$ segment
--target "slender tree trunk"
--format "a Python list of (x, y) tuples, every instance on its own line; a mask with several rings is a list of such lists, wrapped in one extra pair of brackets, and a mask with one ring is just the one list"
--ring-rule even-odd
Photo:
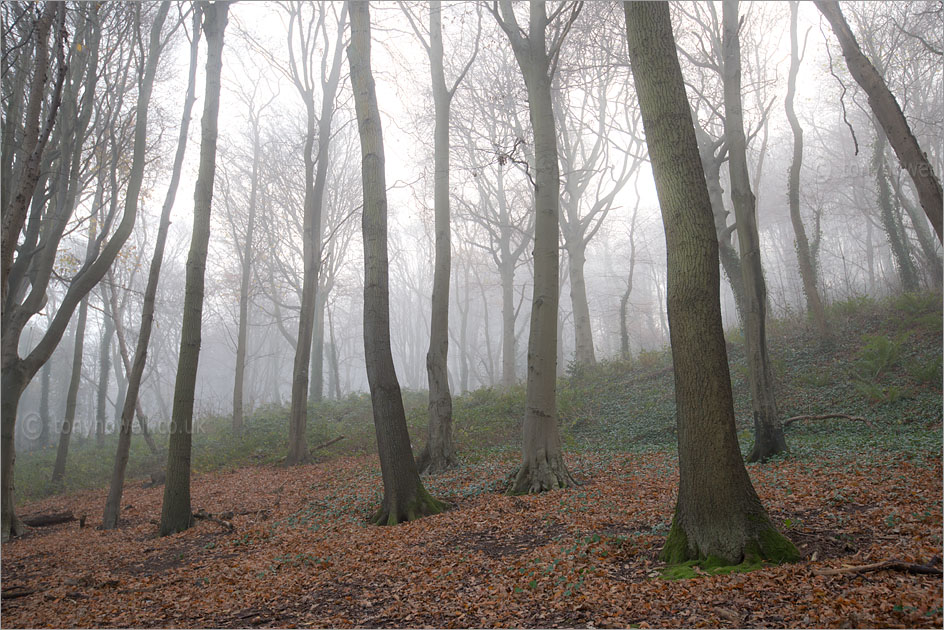
[(791, 42), (791, 60), (788, 78), (788, 87), (785, 102), (786, 114), (794, 136), (793, 157), (788, 176), (788, 198), (791, 221), (796, 239), (795, 244), (800, 273), (807, 305), (807, 310), (814, 323), (820, 338), (825, 339), (828, 335), (828, 330), (825, 311), (817, 286), (817, 277), (805, 228), (800, 214), (800, 179), (803, 155), (803, 130), (795, 113), (794, 100), (798, 70), (801, 61), (797, 31), (797, 16), (799, 4), (798, 0), (790, 1), (791, 18), (790, 32)]
[(450, 104), (453, 93), (447, 87), (444, 77), (441, 2), (434, 0), (430, 2), (430, 34), (428, 50), (431, 68), (435, 116), (434, 135), (434, 163), (435, 264), (431, 302), (430, 339), (426, 360), (429, 393), (427, 441), (417, 463), (420, 472), (439, 473), (458, 465), (452, 433), (452, 398), (449, 388), (447, 366), (449, 324), (448, 319), (451, 264), (451, 244), (449, 170), (450, 142)]
[(904, 233), (900, 218), (893, 207), (891, 190), (884, 156), (886, 144), (886, 137), (881, 128), (876, 123), (875, 128), (876, 133), (873, 145), (872, 167), (876, 180), (881, 221), (887, 236), (901, 283), (902, 289), (907, 292), (913, 292), (918, 290), (918, 281), (917, 272), (911, 257), (906, 235)]
[(104, 309), (104, 318), (101, 342), (99, 346), (99, 373), (96, 396), (96, 444), (100, 447), (104, 446), (105, 439), (107, 395), (109, 384), (111, 368), (111, 343), (115, 328), (107, 299), (103, 295)]
[(88, 307), (86, 298), (80, 304), (74, 335), (75, 341), (73, 353), (72, 368), (67, 394), (63, 421), (61, 425), (58, 447), (51, 477), (51, 486), (57, 488), (61, 486), (64, 480), (65, 469), (71, 438), (75, 425), (78, 390), (80, 385), (84, 350), (84, 341)]
[(370, 520), (376, 524), (394, 524), (443, 511), (444, 505), (429, 495), (421, 482), (412, 453), (399, 384), (395, 372), (390, 345), (387, 240), (387, 205), (381, 121), (370, 64), (370, 23), (368, 2), (348, 2), (351, 18), (351, 40), (348, 50), (350, 73), (361, 144), (363, 192), (363, 211), (362, 226), (364, 249), (364, 336), (365, 358), (384, 487), (383, 503)]
[[(187, 140), (192, 109), (195, 99), (195, 81), (203, 4), (197, 3), (194, 8), (193, 23), (187, 91), (184, 100), (182, 117), (170, 183), (163, 204), (154, 250), (150, 264), (142, 309), (141, 323), (135, 350), (134, 360), (129, 369), (126, 363), (128, 383), (122, 407), (117, 450), (103, 516), (103, 529), (113, 529), (118, 527), (121, 499), (132, 434), (132, 424), (136, 408), (143, 433), (153, 454), (157, 451), (149, 435), (139, 404), (139, 393), (145, 367), (150, 337), (153, 325), (156, 296), (164, 250), (170, 223), (170, 214), (179, 184)], [(167, 11), (162, 6), (157, 17), (166, 16)], [(119, 330), (119, 344), (123, 347), (122, 334)]]
[(250, 187), (250, 194), (247, 224), (241, 260), (241, 269), (236, 357), (233, 396), (232, 429), (237, 436), (242, 433), (244, 421), (244, 388), (249, 322), (249, 292), (252, 269), (253, 245), (261, 156), (261, 141), (258, 116), (260, 112), (250, 112), (251, 119), (253, 146), (253, 158)]
[(870, 107), (877, 119), (902, 165), (909, 173), (915, 185), (920, 202), (940, 241), (944, 238), (942, 231), (944, 216), (942, 209), (942, 186), (925, 153), (918, 144), (897, 101), (881, 75), (862, 52), (851, 29), (845, 19), (838, 2), (829, 0), (813, 0), (816, 5), (829, 22), (839, 42), (850, 73), (867, 94)]
[(307, 461), (309, 454), (306, 440), (309, 364), (311, 354), (317, 290), (321, 259), (321, 237), (322, 209), (329, 158), (330, 138), (335, 96), (340, 78), (341, 58), (341, 46), (346, 18), (346, 9), (342, 9), (332, 65), (329, 76), (323, 80), (321, 110), (318, 122), (318, 148), (317, 161), (313, 159), (314, 135), (314, 103), (308, 103), (308, 131), (305, 150), (306, 170), (306, 188), (303, 223), (303, 252), (304, 264), (302, 297), (293, 374), (292, 397), (289, 432), (289, 449), (285, 464), (294, 465)]
[(773, 376), (767, 349), (766, 334), (766, 316), (767, 290), (762, 268), (755, 199), (750, 187), (741, 103), (740, 50), (738, 31), (738, 0), (723, 0), (723, 22), (725, 133), (729, 147), (729, 164), (732, 198), (735, 211), (743, 280), (746, 300), (745, 339), (754, 421), (754, 445), (748, 457), (748, 461), (762, 461), (787, 449), (775, 399)]
[(318, 287), (316, 291), (313, 324), (310, 363), (309, 402), (317, 403), (322, 401), (324, 397), (324, 364), (325, 342), (324, 332), (325, 306), (328, 288), (322, 285)]
[(717, 237), (671, 27), (669, 8), (667, 3), (631, 2), (624, 3), (630, 58), (665, 228), (668, 270), (668, 303), (677, 410), (680, 478), (675, 517), (661, 557), (672, 564), (712, 556), (735, 565), (746, 558), (766, 559), (778, 562), (799, 559), (798, 551), (775, 530), (751, 483), (739, 451), (734, 420), (733, 401), (721, 319)]
[(342, 396), (339, 367), (338, 349), (334, 331), (332, 312), (331, 308), (326, 308), (326, 312), (328, 324), (329, 341), (330, 373), (332, 381), (332, 391), (336, 400), (340, 400)]
[[(900, 182), (897, 177), (889, 176), (895, 193), (895, 197), (908, 214), (916, 233), (924, 261), (924, 265), (931, 277), (931, 285), (936, 289), (940, 290), (944, 281), (944, 262), (941, 257), (939, 244), (934, 241), (934, 237), (928, 227), (927, 217), (915, 206), (902, 189)], [(886, 160), (886, 169), (890, 171), (890, 166)]]
[(180, 345), (162, 510), (159, 532), (162, 536), (182, 531), (190, 527), (192, 520), (190, 498), (190, 468), (193, 410), (200, 345), (206, 260), (210, 230), (210, 220), (214, 178), (220, 97), (223, 42), (229, 5), (226, 1), (205, 4), (203, 30), (207, 40), (206, 94), (202, 122), (200, 160), (194, 198), (194, 218), (191, 245), (186, 268), (186, 284)]
[(41, 421), (41, 430), (38, 442), (39, 448), (44, 449), (49, 445), (51, 420), (49, 408), (50, 391), (51, 363), (47, 361), (44, 365), (41, 371), (41, 387), (39, 413)]

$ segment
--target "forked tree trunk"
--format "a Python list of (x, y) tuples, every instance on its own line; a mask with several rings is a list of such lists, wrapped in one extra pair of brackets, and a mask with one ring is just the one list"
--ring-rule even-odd
[(412, 453), (399, 384), (396, 375), (390, 347), (387, 240), (387, 204), (381, 122), (370, 64), (370, 27), (368, 2), (350, 1), (348, 5), (351, 17), (351, 41), (347, 51), (361, 146), (362, 161), (363, 205), (362, 229), (364, 248), (364, 335), (365, 359), (384, 488), (383, 503), (370, 521), (377, 525), (395, 524), (442, 511), (445, 506), (427, 493), (420, 479)]
[[(156, 295), (165, 246), (170, 224), (170, 214), (179, 184), (186, 147), (192, 109), (195, 102), (195, 83), (203, 4), (197, 3), (194, 7), (193, 24), (187, 87), (171, 178), (162, 208), (154, 250), (149, 267), (142, 308), (141, 322), (133, 362), (128, 370), (128, 382), (121, 413), (117, 450), (103, 516), (103, 529), (116, 529), (119, 522), (120, 506), (126, 469), (129, 456), (133, 419), (139, 404), (139, 393), (145, 367), (150, 337), (153, 325)], [(147, 436), (146, 426), (138, 408), (143, 433)], [(153, 445), (150, 438), (146, 438), (153, 451)], [(119, 343), (123, 345), (119, 331)]]
[(816, 5), (829, 22), (839, 42), (850, 73), (867, 94), (870, 107), (880, 124), (902, 165), (909, 173), (915, 185), (920, 202), (940, 241), (944, 238), (942, 234), (942, 224), (944, 217), (942, 187), (925, 153), (918, 144), (897, 101), (881, 75), (862, 52), (851, 29), (845, 19), (837, 1), (827, 0), (813, 0)]
[(182, 531), (190, 527), (192, 520), (190, 497), (190, 470), (193, 411), (201, 336), (205, 270), (209, 238), (218, 128), (224, 31), (227, 23), (228, 2), (215, 2), (205, 4), (203, 29), (207, 42), (206, 88), (202, 121), (200, 159), (194, 197), (194, 215), (191, 245), (186, 268), (186, 284), (180, 345), (162, 509), (159, 532), (163, 536)]
[(800, 211), (800, 178), (803, 155), (803, 130), (795, 113), (794, 102), (796, 87), (796, 80), (801, 59), (797, 30), (798, 0), (794, 0), (790, 2), (791, 18), (790, 30), (791, 44), (791, 57), (785, 106), (786, 114), (794, 136), (793, 155), (788, 178), (788, 198), (791, 221), (796, 239), (795, 244), (799, 268), (809, 315), (814, 323), (820, 339), (827, 339), (828, 331), (825, 310), (817, 286), (817, 277), (808, 240)]
[[(558, 336), (560, 179), (557, 148), (557, 136), (551, 94), (553, 60), (546, 46), (548, 19), (543, 2), (531, 2), (530, 7), (530, 25), (527, 37), (518, 25), (511, 2), (504, 0), (499, 4), (502, 14), (495, 17), (508, 37), (526, 84), (533, 135), (535, 163), (535, 200), (534, 273), (532, 307), (529, 332), (527, 388), (521, 463), (512, 476), (509, 493), (538, 492), (577, 485), (563, 459), (558, 422), (556, 394)], [(557, 35), (556, 45), (560, 44), (581, 6), (576, 4), (570, 13), (569, 20)]]
[(661, 556), (666, 562), (675, 563), (712, 556), (736, 565), (747, 557), (778, 562), (799, 559), (797, 549), (775, 530), (751, 483), (739, 452), (734, 419), (733, 402), (720, 309), (720, 280), (716, 232), (673, 36), (668, 3), (628, 2), (624, 4), (630, 59), (665, 228), (668, 271), (668, 303), (677, 410), (680, 482), (674, 521)]
[(767, 291), (762, 267), (760, 242), (757, 224), (755, 197), (750, 187), (750, 179), (747, 162), (741, 98), (739, 25), (738, 20), (738, 0), (724, 0), (722, 5), (724, 70), (723, 74), (725, 114), (725, 132), (729, 149), (729, 165), (732, 201), (735, 209), (746, 308), (744, 323), (746, 352), (754, 421), (754, 445), (748, 457), (749, 461), (762, 461), (787, 449), (776, 403), (773, 377), (766, 340), (766, 313)]

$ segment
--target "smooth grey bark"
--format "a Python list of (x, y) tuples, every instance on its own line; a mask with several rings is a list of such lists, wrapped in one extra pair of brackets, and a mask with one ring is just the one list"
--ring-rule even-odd
[(51, 418), (49, 408), (51, 371), (52, 365), (48, 360), (43, 366), (41, 373), (41, 384), (39, 413), (41, 421), (41, 431), (38, 440), (38, 444), (39, 448), (44, 449), (49, 445)]
[(513, 475), (508, 492), (517, 493), (538, 492), (577, 485), (563, 459), (558, 422), (556, 394), (558, 334), (560, 178), (558, 160), (557, 133), (551, 95), (551, 84), (560, 48), (582, 5), (574, 2), (554, 13), (562, 21), (551, 40), (547, 39), (549, 22), (544, 2), (531, 2), (527, 35), (519, 25), (510, 0), (502, 0), (491, 11), (508, 38), (526, 85), (533, 136), (535, 167), (534, 279), (528, 350), (528, 374), (521, 463)]
[(785, 110), (794, 138), (792, 161), (788, 176), (788, 199), (791, 221), (795, 236), (795, 247), (808, 313), (812, 320), (821, 339), (826, 339), (828, 331), (825, 309), (818, 288), (817, 276), (809, 243), (800, 212), (800, 180), (803, 156), (803, 130), (795, 113), (794, 100), (798, 70), (803, 57), (799, 47), (797, 28), (798, 0), (791, 0), (790, 5), (791, 16), (790, 29), (791, 53), (787, 92), (785, 99)]
[(163, 536), (182, 531), (190, 527), (192, 520), (190, 496), (190, 471), (193, 411), (201, 336), (205, 270), (208, 246), (214, 180), (221, 84), (222, 57), (225, 29), (228, 19), (229, 1), (205, 3), (203, 29), (207, 42), (206, 89), (202, 121), (200, 157), (194, 196), (194, 214), (191, 244), (186, 267), (186, 279), (180, 347), (175, 385), (171, 427), (159, 534)]
[[(322, 95), (320, 116), (317, 120), (317, 157), (314, 153), (316, 119), (312, 76), (302, 76), (292, 60), (293, 79), (306, 104), (307, 128), (304, 154), (306, 174), (306, 184), (303, 217), (303, 284), (293, 373), (291, 406), (289, 424), (289, 442), (286, 465), (295, 465), (307, 461), (309, 454), (306, 437), (309, 373), (319, 272), (321, 263), (321, 232), (325, 184), (327, 175), (331, 128), (335, 105), (335, 99), (340, 78), (342, 41), (348, 8), (345, 2), (338, 23), (338, 31), (330, 73), (320, 79)], [(324, 25), (324, 12), (320, 24)], [(290, 28), (289, 39), (293, 35)]]
[(630, 59), (665, 228), (668, 284), (667, 297), (675, 381), (679, 453), (679, 489), (673, 525), (661, 555), (669, 564), (712, 556), (736, 564), (747, 558), (786, 561), (800, 558), (792, 544), (776, 532), (751, 483), (739, 451), (734, 418), (733, 402), (720, 309), (720, 279), (717, 239), (711, 207), (673, 37), (668, 3), (628, 2), (624, 4)]
[(776, 403), (773, 375), (767, 348), (766, 327), (767, 290), (762, 267), (755, 198), (750, 186), (741, 100), (740, 45), (738, 31), (738, 0), (722, 0), (723, 42), (723, 81), (725, 121), (724, 125), (728, 148), (732, 200), (735, 211), (742, 275), (745, 292), (745, 343), (754, 422), (754, 444), (748, 457), (749, 461), (763, 461), (787, 448)]
[(368, 2), (347, 2), (351, 17), (351, 40), (347, 52), (361, 147), (362, 162), (363, 206), (362, 227), (364, 254), (364, 337), (365, 359), (384, 488), (382, 505), (371, 518), (371, 522), (378, 525), (393, 524), (440, 512), (446, 507), (427, 493), (420, 479), (412, 453), (401, 395), (392, 357), (390, 344), (387, 239), (387, 204), (382, 127), (370, 62), (370, 20)]
[(448, 379), (449, 300), (451, 265), (450, 168), (450, 115), (451, 101), (477, 53), (478, 37), (471, 57), (451, 86), (447, 85), (445, 74), (442, 25), (442, 9), (440, 0), (432, 0), (429, 4), (429, 39), (425, 39), (405, 7), (404, 11), (429, 58), (434, 106), (434, 221), (435, 243), (434, 275), (431, 299), (430, 340), (426, 360), (428, 389), (429, 393), (427, 439), (417, 463), (420, 473), (439, 473), (458, 465), (452, 431), (452, 400)]
[(920, 202), (940, 241), (944, 242), (942, 227), (944, 218), (942, 186), (925, 153), (919, 145), (897, 101), (879, 72), (862, 52), (852, 31), (845, 19), (837, 1), (827, 0), (814, 0), (815, 5), (829, 22), (839, 42), (850, 73), (867, 94), (870, 107), (899, 160), (914, 182)]
[(626, 288), (620, 298), (620, 358), (625, 361), (632, 360), (627, 322), (628, 316), (628, 302), (633, 289), (635, 269), (637, 260), (636, 251), (636, 223), (639, 207), (639, 198), (637, 193), (637, 199), (630, 222), (629, 243), (630, 241), (629, 269), (627, 273)]
[(56, 458), (54, 462), (50, 483), (53, 488), (58, 488), (64, 481), (65, 470), (71, 438), (75, 425), (78, 391), (80, 385), (84, 351), (84, 343), (88, 307), (87, 298), (82, 300), (77, 317), (74, 335), (75, 339), (73, 353), (71, 374), (66, 399), (62, 423), (60, 429)]

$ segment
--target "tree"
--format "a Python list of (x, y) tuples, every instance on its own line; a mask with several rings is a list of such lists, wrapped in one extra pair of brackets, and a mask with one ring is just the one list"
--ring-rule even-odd
[[(62, 198), (44, 212), (31, 212), (26, 228), (26, 243), (38, 237), (42, 224), (42, 247), (18, 250), (9, 278), (10, 289), (4, 304), (0, 353), (2, 372), (0, 419), (2, 426), (2, 486), (0, 492), (2, 507), (2, 536), (4, 540), (23, 531), (23, 524), (16, 516), (13, 503), (14, 432), (19, 402), (25, 388), (43, 365), (53, 354), (79, 304), (106, 273), (118, 255), (134, 227), (145, 166), (147, 113), (159, 56), (159, 27), (155, 33), (152, 27), (151, 40), (140, 81), (134, 116), (134, 143), (130, 167), (127, 174), (122, 218), (114, 227), (111, 215), (100, 233), (96, 257), (86, 261), (70, 280), (56, 312), (41, 338), (25, 357), (19, 357), (19, 342), (26, 323), (47, 303), (46, 293), (53, 275), (58, 248), (68, 221), (75, 209), (75, 197), (81, 152), (75, 152), (68, 191), (58, 191)], [(116, 24), (136, 23), (123, 11), (140, 11), (141, 5), (112, 5), (103, 8), (111, 11)], [(86, 116), (90, 116), (96, 92), (88, 87), (82, 97), (77, 124), (87, 124)], [(166, 15), (167, 5), (160, 5), (156, 16)], [(90, 4), (85, 10), (95, 13), (102, 7)], [(88, 20), (97, 27), (102, 23), (99, 16)]]
[(670, 564), (714, 556), (734, 565), (749, 557), (779, 562), (799, 559), (795, 547), (775, 530), (751, 483), (739, 452), (734, 419), (733, 400), (721, 319), (719, 259), (714, 222), (673, 37), (669, 9), (666, 3), (628, 2), (624, 4), (630, 59), (665, 228), (668, 270), (668, 309), (676, 392), (680, 485), (673, 524), (661, 556)]
[(429, 392), (427, 441), (417, 463), (420, 472), (441, 472), (458, 465), (452, 433), (452, 400), (449, 388), (447, 366), (449, 327), (448, 323), (449, 291), (451, 268), (450, 185), (450, 106), (456, 91), (474, 61), (478, 48), (480, 27), (477, 32), (474, 50), (451, 86), (447, 85), (443, 58), (442, 9), (440, 0), (431, 0), (429, 8), (429, 36), (427, 41), (405, 6), (401, 5), (429, 58), (435, 115), (434, 136), (434, 185), (435, 257), (430, 326), (430, 341), (426, 361)]
[(190, 468), (193, 410), (201, 337), (205, 271), (210, 228), (210, 220), (215, 170), (224, 32), (228, 19), (229, 1), (218, 1), (203, 5), (204, 18), (203, 27), (207, 42), (206, 87), (202, 122), (200, 156), (197, 181), (195, 185), (193, 230), (186, 268), (186, 284), (183, 319), (175, 389), (165, 483), (159, 532), (162, 536), (182, 531), (190, 527), (192, 520), (190, 498)]
[[(530, 2), (530, 25), (527, 33), (520, 27), (511, 0), (501, 0), (490, 5), (489, 9), (508, 38), (526, 84), (534, 143), (535, 173), (534, 283), (529, 334), (526, 409), (523, 425), (523, 441), (522, 460), (508, 490), (514, 493), (537, 492), (576, 485), (562, 457), (556, 400), (558, 303), (559, 297), (559, 244), (560, 180), (556, 129), (551, 94), (551, 86), (561, 46), (582, 5), (578, 3), (562, 3), (548, 16), (544, 2)], [(559, 20), (557, 27), (548, 39), (548, 27)]]
[(370, 520), (374, 525), (395, 524), (440, 512), (446, 507), (428, 493), (421, 482), (412, 453), (399, 384), (397, 379), (390, 347), (387, 243), (387, 204), (383, 140), (380, 116), (370, 62), (370, 20), (368, 2), (350, 1), (348, 5), (351, 17), (351, 40), (347, 52), (361, 144), (363, 197), (364, 299), (364, 337), (365, 359), (384, 488), (383, 503)]
[[(307, 28), (302, 22), (303, 5), (294, 4), (289, 7), (290, 17), (288, 36), (290, 60), (289, 73), (304, 101), (307, 117), (306, 139), (304, 152), (305, 168), (305, 192), (303, 218), (303, 284), (293, 374), (289, 434), (289, 450), (286, 463), (290, 465), (305, 462), (309, 457), (306, 436), (309, 373), (321, 252), (322, 207), (327, 174), (331, 130), (336, 94), (340, 78), (342, 41), (347, 8), (345, 3), (338, 21), (338, 31), (330, 71), (321, 63), (323, 77), (315, 78), (314, 69), (319, 66), (309, 56), (315, 53), (317, 32), (321, 31), (324, 41), (325, 62), (328, 54), (326, 23), (326, 6), (319, 3)], [(315, 114), (315, 81), (320, 83), (322, 96), (320, 114)], [(293, 38), (297, 35), (302, 55), (296, 61)], [(314, 149), (316, 140), (318, 146), (316, 155)]]
[[(149, 267), (147, 284), (144, 292), (141, 319), (133, 362), (127, 371), (128, 380), (120, 418), (118, 445), (103, 516), (103, 529), (113, 529), (118, 527), (121, 500), (132, 435), (132, 424), (135, 412), (138, 408), (140, 387), (142, 382), (154, 320), (155, 303), (166, 242), (170, 224), (170, 216), (179, 184), (185, 154), (192, 110), (195, 100), (195, 86), (203, 4), (197, 3), (193, 7), (192, 28), (187, 89), (185, 94), (177, 145), (170, 181), (162, 207), (154, 249)], [(119, 326), (119, 342), (123, 346), (122, 333)]]
[(917, 190), (920, 202), (940, 241), (944, 242), (942, 232), (944, 195), (940, 181), (935, 174), (926, 154), (919, 145), (895, 97), (891, 92), (881, 74), (863, 53), (837, 2), (832, 0), (813, 0), (816, 5), (829, 22), (839, 42), (849, 70), (856, 82), (866, 91), (871, 109), (904, 168), (908, 171)]
[(767, 290), (762, 268), (760, 243), (756, 213), (756, 201), (750, 185), (741, 101), (740, 54), (738, 11), (738, 0), (723, 0), (722, 6), (724, 66), (723, 71), (725, 130), (728, 145), (731, 194), (735, 211), (742, 275), (745, 292), (745, 342), (754, 421), (754, 445), (748, 457), (748, 461), (762, 461), (787, 449), (775, 399), (773, 376), (767, 349), (766, 328)]
[(812, 319), (821, 338), (825, 338), (828, 332), (825, 309), (817, 287), (817, 277), (810, 246), (800, 212), (800, 179), (803, 156), (803, 130), (795, 113), (794, 100), (798, 70), (806, 49), (806, 38), (804, 37), (803, 53), (799, 49), (797, 28), (798, 0), (791, 0), (790, 5), (791, 16), (790, 29), (791, 53), (787, 92), (785, 99), (785, 110), (794, 137), (792, 161), (788, 177), (788, 199), (791, 222), (794, 230), (796, 252), (808, 313)]

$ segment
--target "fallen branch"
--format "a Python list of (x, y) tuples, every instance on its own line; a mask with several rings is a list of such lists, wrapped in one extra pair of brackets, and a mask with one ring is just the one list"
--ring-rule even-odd
[(838, 418), (846, 419), (852, 421), (862, 422), (871, 428), (874, 428), (872, 424), (867, 420), (865, 418), (836, 413), (837, 414), (807, 415), (798, 415), (784, 420), (782, 425), (784, 429), (796, 422), (803, 420), (818, 420)]
[(346, 437), (342, 435), (316, 446), (311, 449), (313, 451), (322, 449), (327, 447), (345, 438)]
[(893, 559), (865, 565), (843, 567), (835, 569), (814, 569), (813, 574), (826, 576), (848, 574), (857, 574), (882, 570), (894, 570), (917, 574), (923, 574), (942, 575), (942, 569), (935, 566), (933, 561), (927, 564), (923, 564), (911, 563)]
[(60, 524), (77, 520), (71, 511), (66, 512), (42, 514), (31, 517), (26, 517), (22, 519), (27, 526), (34, 527), (42, 527)]
[[(194, 519), (205, 520), (213, 522), (223, 527), (229, 531), (234, 531), (234, 526), (229, 522), (211, 514), (202, 509), (193, 513), (192, 515)], [(232, 516), (232, 513), (227, 513), (231, 516)]]
[(31, 588), (23, 586), (14, 586), (6, 589), (3, 589), (0, 595), (4, 600), (17, 598), (27, 596), (34, 593), (39, 592), (40, 589)]

